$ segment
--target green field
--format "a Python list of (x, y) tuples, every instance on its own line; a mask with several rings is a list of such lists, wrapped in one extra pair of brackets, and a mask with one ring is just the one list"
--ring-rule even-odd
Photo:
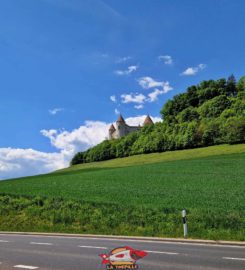
[[(0, 191), (2, 203), (0, 214), (0, 229), (40, 230), (103, 233), (110, 233), (110, 227), (113, 234), (129, 234), (167, 236), (181, 236), (182, 232), (180, 212), (184, 207), (188, 210), (190, 225), (190, 237), (194, 237), (245, 240), (245, 235), (245, 144), (232, 146), (224, 145), (204, 148), (138, 156), (98, 163), (78, 165), (71, 168), (50, 174), (0, 182)], [(84, 205), (88, 211), (98, 223), (91, 225), (93, 221), (86, 216), (87, 224), (83, 218), (85, 214)], [(38, 222), (33, 228), (27, 218), (32, 216)], [(16, 214), (24, 223), (12, 224), (16, 218)], [(26, 206), (16, 207), (18, 201)], [(58, 221), (53, 217), (60, 213)], [(52, 218), (48, 219), (48, 211), (50, 211)], [(77, 209), (73, 209), (72, 204), (77, 204)], [(67, 215), (71, 218), (66, 223)], [(7, 204), (10, 210), (6, 212)]]

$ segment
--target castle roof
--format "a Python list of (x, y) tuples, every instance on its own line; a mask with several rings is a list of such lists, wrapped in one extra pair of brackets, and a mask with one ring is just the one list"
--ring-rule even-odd
[(116, 130), (113, 124), (112, 123), (109, 129), (111, 131), (115, 131)]
[(148, 114), (144, 121), (143, 126), (147, 125), (151, 125), (154, 124), (150, 116)]
[(121, 114), (120, 114), (118, 118), (117, 122), (125, 123), (125, 121)]

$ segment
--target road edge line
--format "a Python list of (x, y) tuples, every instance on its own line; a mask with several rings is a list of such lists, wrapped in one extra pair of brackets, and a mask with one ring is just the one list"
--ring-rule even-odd
[(177, 238), (173, 238), (151, 237), (133, 236), (111, 235), (107, 235), (85, 234), (80, 234), (58, 233), (53, 233), (31, 232), (18, 232), (0, 231), (0, 235), (6, 234), (13, 235), (23, 235), (44, 236), (54, 236), (71, 237), (92, 238), (110, 239), (121, 240), (141, 240), (146, 241), (167, 242), (173, 242), (186, 243), (203, 244), (224, 245), (244, 246), (245, 248), (245, 241), (236, 241), (214, 240), (192, 239)]

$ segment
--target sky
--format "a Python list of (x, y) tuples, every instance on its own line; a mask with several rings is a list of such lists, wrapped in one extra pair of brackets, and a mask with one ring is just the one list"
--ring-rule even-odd
[(85, 150), (97, 144), (106, 138), (109, 124), (116, 121), (120, 112), (129, 124), (141, 124), (146, 115), (150, 114), (155, 122), (161, 121), (160, 111), (165, 102), (177, 94), (185, 91), (187, 87), (198, 83), (203, 80), (225, 78), (232, 74), (238, 78), (244, 75), (245, 51), (244, 19), (245, 1), (241, 0), (133, 0), (9, 0), (0, 2), (0, 124), (0, 180), (49, 172), (68, 166), (72, 157), (76, 152)]

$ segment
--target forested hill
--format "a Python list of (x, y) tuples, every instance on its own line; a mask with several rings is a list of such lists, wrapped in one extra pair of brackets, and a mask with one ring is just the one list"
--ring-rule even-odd
[(75, 155), (71, 161), (71, 165), (96, 161), (99, 161), (145, 153), (162, 152), (171, 150), (192, 148), (227, 143), (245, 143), (245, 75), (237, 83), (233, 75), (226, 79), (203, 81), (199, 84), (187, 88), (186, 92), (176, 95), (163, 106), (161, 113), (163, 121), (150, 126), (143, 127), (141, 131), (130, 134), (123, 138), (109, 141), (107, 140), (84, 152), (80, 152)]

